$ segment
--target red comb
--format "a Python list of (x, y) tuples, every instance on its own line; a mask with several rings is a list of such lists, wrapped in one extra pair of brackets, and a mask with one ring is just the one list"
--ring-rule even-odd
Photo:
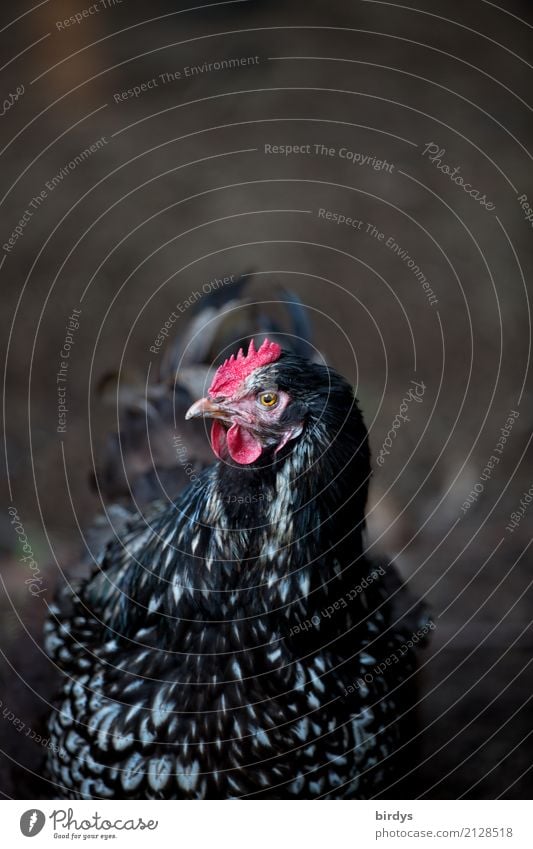
[(258, 367), (274, 362), (280, 357), (282, 350), (278, 344), (265, 339), (260, 348), (256, 352), (253, 338), (249, 346), (248, 353), (244, 356), (243, 349), (239, 350), (238, 354), (230, 356), (217, 370), (209, 390), (209, 395), (227, 395), (236, 391), (245, 379)]

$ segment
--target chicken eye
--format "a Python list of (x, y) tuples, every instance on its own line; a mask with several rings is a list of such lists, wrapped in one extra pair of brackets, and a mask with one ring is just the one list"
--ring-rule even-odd
[(270, 408), (274, 407), (278, 401), (278, 395), (273, 392), (267, 391), (259, 394), (258, 399), (260, 404), (265, 407)]

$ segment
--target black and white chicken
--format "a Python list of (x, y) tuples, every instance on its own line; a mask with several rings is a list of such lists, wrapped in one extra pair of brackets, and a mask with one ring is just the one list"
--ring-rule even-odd
[(245, 355), (242, 349), (219, 367), (205, 397), (190, 406), (185, 419), (211, 423), (211, 445), (217, 461), (202, 472), (176, 499), (128, 522), (118, 538), (108, 543), (89, 577), (62, 592), (46, 626), (47, 651), (64, 674), (62, 689), (48, 726), (54, 750), (48, 757), (47, 774), (58, 796), (71, 799), (366, 798), (382, 794), (397, 777), (398, 759), (408, 746), (416, 691), (414, 632), (428, 624), (422, 607), (413, 603), (411, 615), (398, 614), (404, 594), (393, 567), (374, 564), (365, 553), (365, 505), (371, 471), (367, 432), (351, 386), (331, 368), (287, 351), (268, 339), (255, 348), (253, 338)]

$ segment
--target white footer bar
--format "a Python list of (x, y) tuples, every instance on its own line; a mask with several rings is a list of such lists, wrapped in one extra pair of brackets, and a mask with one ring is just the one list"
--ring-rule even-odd
[(510, 849), (531, 849), (533, 842), (529, 820), (531, 805), (526, 801), (350, 801), (342, 803), (313, 801), (291, 802), (284, 801), (200, 802), (172, 801), (34, 802), (9, 800), (2, 803), (2, 845), (10, 848), (22, 846), (46, 847), (76, 844), (121, 847), (169, 846), (205, 849), (318, 849), (365, 849), (369, 847), (421, 849), (464, 846), (503, 847)]

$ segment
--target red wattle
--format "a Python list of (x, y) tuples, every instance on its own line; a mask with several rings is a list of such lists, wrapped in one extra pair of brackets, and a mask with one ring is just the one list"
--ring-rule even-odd
[(224, 459), (224, 455), (230, 454), (231, 458), (236, 462), (243, 465), (252, 463), (259, 458), (262, 452), (262, 446), (259, 440), (243, 427), (235, 424), (226, 432), (225, 428), (218, 420), (214, 420), (211, 429), (211, 443), (212, 449), (218, 459)]
[(249, 464), (258, 459), (262, 452), (262, 446), (259, 440), (251, 433), (246, 429), (234, 423), (227, 433), (227, 444), (230, 455), (234, 461), (240, 464)]

